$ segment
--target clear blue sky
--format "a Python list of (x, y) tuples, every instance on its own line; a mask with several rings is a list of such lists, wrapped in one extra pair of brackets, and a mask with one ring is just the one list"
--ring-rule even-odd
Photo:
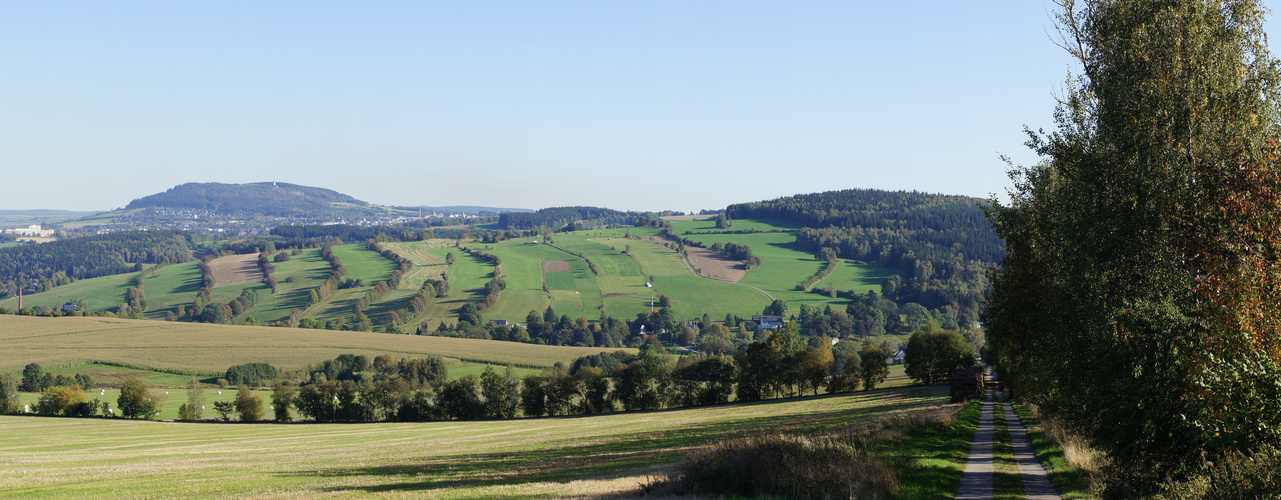
[(467, 204), (533, 208), (577, 204), (641, 210), (721, 208), (730, 203), (842, 188), (904, 189), (981, 196), (1004, 192), (1008, 182), (998, 153), (1029, 163), (1022, 127), (1052, 127), (1053, 93), (1060, 89), (1072, 63), (1049, 39), (1052, 3), (1038, 1), (932, 2), (354, 2), (7, 2), (0, 10), (0, 165), (5, 179), (0, 208), (111, 209), (180, 183), (281, 181), (330, 188), (373, 203), (405, 205)]

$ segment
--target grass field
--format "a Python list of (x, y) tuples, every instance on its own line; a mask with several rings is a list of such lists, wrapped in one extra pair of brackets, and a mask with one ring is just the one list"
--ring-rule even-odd
[(166, 311), (175, 311), (178, 304), (190, 307), (199, 289), (202, 279), (195, 261), (170, 265), (157, 269), (154, 276), (150, 275), (143, 281), (143, 287), (148, 299), (148, 308), (144, 316), (150, 319), (163, 319)]
[(368, 249), (363, 245), (342, 245), (332, 247), (333, 254), (340, 259), (347, 272), (346, 277), (353, 279), (363, 279), (366, 284), (372, 285), (376, 282), (386, 280), (396, 268), (396, 264), (385, 258), (381, 254)]
[[(483, 314), (485, 318), (522, 322), (530, 310), (541, 311), (551, 305), (557, 315), (595, 319), (603, 312), (616, 318), (631, 318), (650, 309), (651, 293), (669, 296), (678, 319), (693, 319), (708, 314), (719, 319), (729, 312), (743, 317), (762, 311), (774, 297), (787, 300), (794, 315), (802, 304), (843, 308), (847, 300), (797, 290), (797, 285), (820, 270), (823, 264), (795, 245), (794, 227), (774, 221), (740, 220), (729, 230), (717, 230), (711, 220), (673, 221), (675, 232), (708, 245), (716, 241), (750, 244), (763, 263), (734, 284), (698, 276), (678, 253), (657, 243), (624, 237), (629, 231), (635, 237), (656, 236), (657, 228), (643, 227), (594, 230), (555, 234), (553, 244), (530, 243), (526, 237), (491, 245), (470, 244), (503, 258), (507, 287), (496, 304)], [(413, 330), (422, 325), (434, 329), (442, 322), (456, 323), (458, 309), (467, 303), (481, 303), (483, 285), (493, 277), (493, 266), (452, 247), (454, 240), (436, 240), (387, 243), (389, 248), (416, 263), (399, 290), (392, 291), (367, 311), (378, 325), (389, 311), (403, 309), (425, 279), (447, 273), (451, 279), (450, 296), (435, 300), (424, 314), (402, 327)], [(236, 321), (251, 317), (262, 325), (286, 319), (294, 309), (304, 310), (309, 291), (321, 283), (329, 271), (316, 249), (308, 249), (286, 262), (276, 263), (277, 294), (269, 294), (265, 286), (255, 283), (215, 288), (214, 301), (229, 302), (248, 287), (259, 292), (259, 303)], [(320, 303), (304, 311), (304, 316), (327, 320), (341, 317), (350, 321), (354, 302), (378, 281), (388, 278), (395, 264), (360, 244), (334, 247), (352, 279), (362, 279), (367, 287), (339, 290)], [(164, 267), (144, 283), (148, 301), (147, 319), (162, 319), (166, 312), (193, 301), (200, 279), (194, 262)], [(77, 282), (23, 299), (26, 304), (53, 307), (67, 300), (87, 299), (90, 310), (116, 310), (132, 277), (132, 273)], [(834, 284), (839, 290), (861, 293), (878, 288), (882, 279), (895, 271), (842, 260), (833, 273), (816, 283), (815, 290)], [(543, 265), (551, 261), (563, 261), (569, 265), (569, 272), (555, 272)], [(785, 231), (738, 234), (726, 232), (749, 229)], [(456, 265), (445, 266), (445, 255), (455, 253)], [(0, 306), (16, 310), (16, 299), (7, 299)], [(596, 266), (598, 273), (592, 273), (581, 254)], [(685, 231), (711, 233), (683, 235)], [(644, 287), (652, 278), (653, 288)], [(292, 275), (295, 283), (285, 282)]]
[[(600, 282), (603, 293), (616, 296), (606, 298), (606, 307), (610, 314), (626, 318), (634, 317), (638, 313), (649, 310), (651, 293), (665, 295), (672, 299), (675, 318), (695, 318), (707, 313), (719, 318), (730, 312), (743, 316), (758, 313), (770, 304), (768, 297), (753, 288), (704, 278), (694, 275), (675, 251), (649, 242), (619, 238), (590, 239), (590, 244), (585, 246), (588, 252), (607, 254), (624, 251), (630, 246), (631, 252), (609, 260), (610, 265), (622, 269), (617, 276), (601, 277)], [(652, 289), (643, 285), (653, 277)]]
[[(844, 306), (846, 301), (798, 290), (797, 285), (821, 270), (823, 264), (810, 253), (796, 246), (794, 232), (735, 234), (698, 234), (684, 235), (684, 231), (699, 232), (726, 232), (753, 228), (763, 231), (779, 229), (789, 231), (797, 227), (777, 221), (757, 220), (735, 220), (734, 227), (722, 230), (715, 228), (714, 221), (673, 221), (673, 229), (678, 235), (710, 246), (714, 242), (747, 244), (762, 261), (760, 266), (747, 272), (746, 277), (739, 283), (755, 286), (767, 291), (775, 297), (787, 300), (792, 313), (797, 313), (801, 304)], [(818, 289), (833, 284), (840, 290), (853, 290), (861, 294), (872, 289), (879, 289), (881, 280), (898, 271), (843, 261), (834, 272), (817, 283), (814, 288)]]
[[(539, 259), (543, 262), (554, 261), (566, 261), (571, 269), (567, 272), (542, 272), (541, 263), (539, 269), (546, 281), (554, 302), (553, 309), (557, 315), (567, 315), (571, 318), (583, 317), (594, 320), (598, 318), (603, 301), (600, 285), (596, 277), (590, 270), (586, 262), (575, 254), (553, 245), (516, 243), (507, 247), (512, 250), (531, 257)], [(527, 310), (518, 316), (522, 322), (528, 311)], [(506, 275), (513, 276), (513, 272), (504, 271)]]
[[(74, 302), (84, 298), (86, 309), (93, 311), (102, 310), (110, 310), (114, 312), (124, 301), (126, 289), (132, 286), (137, 273), (121, 274), (81, 280), (65, 285), (52, 288), (47, 291), (22, 297), (23, 307), (30, 308), (37, 306), (43, 306), (57, 309), (65, 302)], [(18, 297), (13, 297), (0, 302), (0, 306), (12, 310), (18, 310)]]
[(418, 320), (405, 326), (407, 330), (423, 324), (433, 329), (443, 321), (457, 323), (457, 310), (467, 303), (479, 303), (483, 298), (483, 285), (493, 277), (493, 266), (481, 259), (473, 257), (457, 248), (433, 248), (428, 251), (443, 262), (448, 253), (453, 253), (456, 260), (454, 266), (448, 266), (446, 271), (450, 279), (450, 291), (447, 297), (435, 298), (426, 311)]
[(47, 367), (74, 365), (98, 361), (184, 373), (190, 372), (209, 375), (222, 374), (231, 365), (261, 361), (288, 370), (297, 369), (347, 353), (374, 356), (381, 354), (408, 357), (434, 355), (461, 360), (502, 365), (510, 363), (532, 366), (550, 366), (556, 362), (570, 363), (579, 357), (602, 352), (607, 349), (549, 346), (496, 341), (342, 331), (198, 324), (85, 317), (46, 318), (0, 315), (0, 370), (16, 373), (28, 363), (36, 362)]
[[(6, 448), (0, 449), (0, 489), (11, 498), (76, 498), (102, 496), (164, 498), (269, 496), (279, 498), (367, 495), (403, 498), (487, 498), (598, 497), (638, 493), (640, 484), (666, 471), (688, 451), (715, 439), (763, 433), (817, 430), (914, 409), (938, 407), (946, 403), (946, 387), (883, 390), (835, 396), (662, 411), (591, 416), (495, 421), (349, 425), (200, 424), (11, 416), (0, 417), (0, 426), (7, 430)], [(916, 476), (925, 473), (941, 484), (958, 477), (964, 460), (917, 446), (906, 446), (908, 460), (922, 465), (910, 469)], [(965, 443), (946, 442), (949, 450)]]
[(542, 290), (543, 263), (541, 259), (519, 251), (519, 247), (507, 246), (496, 246), (484, 251), (498, 256), (503, 262), (503, 271), (506, 287), (501, 293), (499, 302), (483, 314), (486, 319), (505, 319), (512, 322), (524, 323), (526, 317), (531, 310), (541, 312), (552, 303), (551, 298)]
[[(303, 249), (299, 255), (293, 256), (288, 261), (275, 263), (276, 269), (273, 275), (277, 281), (277, 290), (275, 294), (260, 289), (257, 304), (245, 313), (245, 317), (253, 317), (259, 324), (267, 324), (286, 319), (294, 309), (305, 310), (309, 292), (324, 282), (330, 272), (329, 264), (320, 256), (318, 249)], [(289, 277), (293, 277), (293, 283), (288, 282)]]

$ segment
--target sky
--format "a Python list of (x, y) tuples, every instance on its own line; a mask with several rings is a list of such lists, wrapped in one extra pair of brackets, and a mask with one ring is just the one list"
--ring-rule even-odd
[(328, 188), (381, 205), (476, 205), (529, 208), (586, 204), (624, 210), (700, 210), (800, 193), (853, 188), (908, 190), (985, 197), (1004, 194), (1010, 184), (999, 154), (1023, 164), (1035, 163), (1022, 129), (1053, 128), (1054, 97), (1075, 68), (1067, 55), (1053, 44), (1053, 3), (1040, 1), (764, 2), (740, 1), (556, 2), (6, 2), (0, 9), (0, 201), (0, 209), (109, 210), (185, 182), (286, 182)]

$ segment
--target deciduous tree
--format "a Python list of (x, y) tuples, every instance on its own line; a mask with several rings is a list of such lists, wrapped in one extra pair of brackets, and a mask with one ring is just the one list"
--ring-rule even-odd
[(1035, 166), (1010, 168), (1015, 184), (1008, 206), (996, 200), (990, 218), (1008, 250), (985, 312), (989, 339), (1003, 378), (1026, 397), (1082, 432), (1113, 457), (1118, 476), (1139, 487), (1194, 468), (1200, 461), (1239, 451), (1281, 450), (1281, 265), (1281, 181), (1278, 110), (1281, 71), (1268, 50), (1263, 24), (1267, 12), (1258, 1), (1092, 0), (1066, 3), (1060, 16), (1064, 46), (1081, 66), (1056, 110), (1057, 131), (1031, 134), (1030, 144), (1043, 160)]

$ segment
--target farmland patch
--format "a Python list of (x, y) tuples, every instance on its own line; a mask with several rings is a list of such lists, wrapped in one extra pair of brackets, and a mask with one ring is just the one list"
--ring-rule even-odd
[(28, 363), (35, 362), (49, 367), (89, 363), (97, 361), (185, 373), (220, 374), (233, 364), (265, 362), (286, 370), (298, 369), (347, 353), (374, 356), (381, 354), (409, 357), (437, 356), (502, 365), (509, 363), (533, 366), (550, 366), (556, 362), (571, 363), (579, 357), (606, 351), (602, 348), (547, 346), (498, 341), (346, 331), (219, 325), (86, 317), (50, 318), (0, 315), (0, 371), (17, 373)]
[(244, 254), (227, 256), (215, 259), (208, 264), (214, 279), (214, 287), (222, 287), (257, 282), (263, 279), (262, 273), (257, 264), (258, 254)]
[[(946, 388), (929, 387), (882, 390), (824, 397), (637, 413), (621, 413), (587, 417), (385, 424), (229, 425), (140, 422), (117, 419), (80, 419), (1, 416), (0, 426), (10, 431), (0, 457), (0, 489), (21, 497), (86, 497), (103, 495), (103, 477), (109, 477), (111, 497), (273, 497), (368, 496), (475, 498), (520, 497), (612, 498), (636, 494), (649, 477), (685, 457), (688, 451), (714, 441), (743, 435), (829, 428), (887, 416), (906, 410), (946, 405)], [(171, 393), (170, 398), (180, 400), (186, 395)]]
[(552, 273), (563, 272), (571, 272), (571, 268), (568, 261), (564, 260), (552, 260), (543, 262), (543, 267), (544, 272)]

